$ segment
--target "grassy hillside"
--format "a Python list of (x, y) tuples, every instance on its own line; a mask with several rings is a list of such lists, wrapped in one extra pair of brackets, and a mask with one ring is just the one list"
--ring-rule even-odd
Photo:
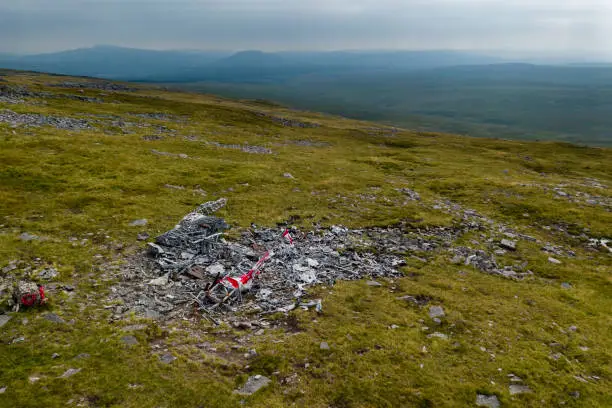
[[(612, 255), (599, 241), (612, 236), (612, 150), (559, 143), (520, 142), (416, 132), (320, 114), (283, 109), (278, 106), (83, 79), (0, 70), (0, 287), (15, 277), (26, 277), (52, 265), (60, 275), (48, 284), (49, 302), (45, 307), (7, 314), (11, 319), (0, 328), (0, 407), (290, 407), (476, 407), (477, 395), (495, 396), (503, 407), (606, 407), (612, 405), (612, 318)], [(404, 251), (404, 278), (380, 281), (380, 288), (358, 281), (317, 288), (310, 296), (323, 299), (323, 314), (302, 310), (268, 316), (265, 329), (213, 325), (206, 319), (149, 320), (135, 315), (127, 320), (114, 320), (111, 288), (120, 282), (124, 265), (146, 246), (136, 235), (146, 230), (152, 237), (167, 230), (200, 203), (226, 196), (230, 204), (219, 213), (233, 226), (232, 235), (253, 223), (270, 226), (287, 221), (307, 231), (315, 223), (356, 227), (397, 225), (405, 235), (422, 237), (440, 226), (458, 233), (454, 245), (495, 254), (498, 263), (531, 271), (525, 279), (515, 280), (481, 272), (441, 246), (429, 252)], [(232, 393), (255, 373), (271, 377), (271, 385), (249, 397)], [(438, 325), (428, 315), (430, 305), (442, 306), (446, 315)], [(509, 235), (517, 242), (516, 251), (500, 251), (499, 242)], [(272, 154), (248, 153), (231, 145), (267, 148)], [(419, 192), (421, 201), (406, 200), (401, 188)], [(430, 303), (422, 308), (404, 299), (407, 295)], [(516, 383), (528, 387), (528, 393), (510, 393)], [(159, 353), (169, 353), (177, 359), (165, 365)], [(148, 219), (145, 227), (130, 226), (133, 219)], [(69, 369), (82, 370), (62, 379)], [(293, 118), (292, 127), (278, 118)]]

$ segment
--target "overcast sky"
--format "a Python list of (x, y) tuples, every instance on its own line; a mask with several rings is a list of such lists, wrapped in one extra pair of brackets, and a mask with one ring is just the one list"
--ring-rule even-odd
[(552, 53), (580, 53), (612, 58), (612, 0), (0, 0), (0, 51), (24, 53), (52, 51), (104, 44), (160, 49), (289, 50), (386, 49), (452, 49), (522, 51), (546, 51)]

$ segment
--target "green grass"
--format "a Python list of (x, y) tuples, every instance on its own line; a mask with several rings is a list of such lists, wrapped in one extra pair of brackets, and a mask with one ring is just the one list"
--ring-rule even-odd
[[(586, 228), (590, 237), (610, 237), (612, 214), (603, 207), (571, 202), (556, 196), (551, 188), (563, 183), (567, 193), (583, 192), (612, 199), (612, 190), (593, 187), (585, 177), (612, 186), (612, 152), (607, 149), (584, 148), (568, 144), (517, 142), (401, 131), (392, 137), (371, 129), (384, 126), (262, 104), (233, 101), (207, 96), (145, 89), (135, 93), (99, 95), (95, 90), (85, 94), (106, 99), (103, 105), (51, 98), (46, 105), (0, 105), (13, 111), (80, 117), (85, 114), (118, 115), (126, 121), (163, 125), (177, 132), (160, 134), (163, 140), (147, 141), (142, 137), (156, 134), (153, 127), (134, 128), (126, 135), (104, 122), (91, 131), (61, 131), (50, 127), (13, 129), (0, 123), (0, 269), (14, 259), (24, 263), (10, 274), (27, 275), (26, 265), (54, 265), (60, 271), (59, 284), (75, 284), (75, 295), (52, 290), (48, 308), (72, 324), (56, 325), (42, 318), (46, 310), (31, 310), (17, 314), (0, 331), (0, 385), (9, 387), (0, 397), (0, 406), (19, 407), (79, 405), (97, 407), (224, 407), (233, 406), (300, 407), (473, 406), (478, 392), (495, 393), (504, 406), (611, 406), (611, 255), (587, 249), (581, 235)], [(409, 257), (405, 276), (376, 289), (357, 281), (315, 290), (323, 300), (324, 314), (296, 310), (288, 318), (277, 316), (285, 327), (266, 330), (262, 336), (226, 327), (213, 328), (206, 321), (178, 322), (168, 327), (145, 321), (148, 328), (135, 333), (140, 345), (129, 347), (120, 342), (126, 322), (111, 322), (106, 295), (112, 283), (104, 277), (144, 244), (136, 242), (137, 232), (163, 233), (200, 202), (226, 196), (230, 203), (221, 213), (232, 226), (247, 227), (251, 222), (271, 226), (291, 218), (306, 230), (314, 223), (356, 226), (389, 225), (406, 219), (413, 228), (457, 225), (458, 219), (434, 208), (435, 201), (449, 199), (545, 241), (571, 249), (578, 255), (554, 267), (537, 245), (521, 240), (518, 251), (501, 258), (508, 263), (528, 261), (535, 278), (520, 283), (481, 273), (469, 267), (452, 265), (446, 251), (429, 253), (425, 262)], [(435, 326), (423, 310), (396, 297), (422, 294), (448, 313), (441, 326)], [(246, 399), (231, 393), (252, 374), (265, 374), (274, 379), (272, 386)], [(7, 81), (47, 90), (45, 84), (65, 79), (29, 74), (5, 76)], [(212, 146), (204, 141), (264, 146), (273, 150), (273, 155), (258, 155)], [(298, 129), (281, 127), (257, 112), (322, 124), (320, 128)], [(508, 393), (508, 373), (519, 375), (534, 392), (512, 396)], [(187, 120), (165, 121), (142, 119), (129, 114), (160, 111)], [(401, 186), (419, 191), (423, 201), (404, 203)], [(169, 366), (159, 362), (158, 354), (167, 351), (179, 358)], [(25, 243), (17, 238), (24, 231), (44, 238)], [(82, 368), (81, 372), (67, 379), (56, 378), (69, 368)], [(152, 154), (151, 149), (190, 156), (186, 159)], [(318, 147), (296, 145), (297, 139), (326, 143)], [(147, 227), (129, 227), (130, 221), (148, 218)], [(436, 331), (449, 335), (449, 341), (426, 336)], [(215, 346), (216, 353), (196, 346), (206, 341)], [(245, 359), (244, 351), (256, 348), (257, 358)], [(461, 238), (465, 246), (479, 234), (472, 233)], [(556, 225), (563, 225), (573, 236), (557, 231)], [(320, 341), (328, 342), (332, 350), (320, 350)], [(184, 190), (169, 189), (165, 185), (184, 186)], [(561, 282), (571, 283), (572, 289), (562, 289)], [(600, 377), (580, 382), (576, 377)], [(74, 93), (49, 87), (50, 92)], [(90, 358), (73, 359), (84, 352)], [(282, 177), (288, 171), (295, 179)]]

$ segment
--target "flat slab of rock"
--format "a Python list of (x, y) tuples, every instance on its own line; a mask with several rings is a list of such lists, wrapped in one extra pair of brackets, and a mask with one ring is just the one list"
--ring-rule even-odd
[(516, 241), (506, 239), (502, 239), (500, 243), (500, 247), (501, 247), (508, 250), (515, 251), (516, 249)]
[(146, 219), (137, 219), (139, 220), (135, 220), (130, 223), (130, 226), (146, 226), (148, 222), (148, 220)]
[(70, 368), (59, 377), (57, 378), (67, 378), (72, 376), (78, 373), (83, 369), (80, 368), (78, 369)]
[(271, 383), (270, 379), (264, 376), (260, 375), (256, 375), (248, 378), (248, 379), (244, 386), (239, 389), (234, 391), (234, 393), (242, 395), (251, 395), (263, 388), (267, 386)]
[(374, 281), (368, 281), (365, 283), (369, 286), (374, 287), (381, 287), (382, 285), (381, 283)]
[(22, 233), (19, 238), (23, 241), (29, 241), (38, 240), (39, 238), (38, 236), (31, 234), (27, 233)]
[(50, 280), (56, 278), (59, 274), (59, 272), (54, 268), (52, 267), (41, 270), (38, 274), (38, 278), (46, 280)]
[(159, 359), (162, 363), (167, 364), (169, 364), (176, 360), (178, 358), (173, 355), (169, 353), (164, 353), (166, 354), (160, 355)]
[(12, 316), (6, 315), (0, 315), (0, 328), (2, 327), (12, 319)]
[(549, 262), (557, 265), (561, 264), (561, 260), (560, 262), (558, 259), (551, 257), (549, 257), (548, 260)]
[(499, 400), (496, 395), (485, 395), (479, 394), (477, 395), (476, 404), (477, 406), (491, 408), (499, 408), (500, 404)]
[(513, 384), (509, 386), (509, 393), (512, 395), (527, 393), (533, 392), (532, 391), (528, 386), (516, 384)]
[(137, 345), (138, 343), (138, 341), (136, 337), (131, 335), (129, 335), (121, 337), (121, 342), (125, 344), (130, 346)]
[(438, 338), (444, 340), (448, 340), (448, 336), (445, 334), (437, 332), (436, 332), (427, 336), (427, 338)]
[(65, 320), (53, 313), (49, 313), (44, 316), (45, 319), (54, 323), (65, 323)]
[(326, 342), (321, 342), (320, 345), (320, 349), (323, 350), (330, 350), (330, 347), (328, 343)]
[(137, 235), (137, 240), (140, 241), (145, 241), (150, 238), (150, 236), (149, 234), (145, 232), (142, 232)]
[(429, 309), (429, 314), (430, 318), (437, 318), (444, 317), (445, 315), (445, 313), (442, 307), (440, 306), (431, 306)]

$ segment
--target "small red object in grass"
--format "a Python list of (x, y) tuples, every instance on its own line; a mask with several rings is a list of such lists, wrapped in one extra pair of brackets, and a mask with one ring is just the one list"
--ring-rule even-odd
[(22, 306), (30, 307), (34, 305), (39, 295), (31, 293), (30, 294), (26, 294), (22, 296), (21, 301)]
[(45, 303), (45, 292), (43, 286), (39, 285), (38, 288), (38, 293), (29, 293), (22, 295), (20, 301), (23, 306), (27, 307), (31, 307), (37, 304), (41, 304)]

